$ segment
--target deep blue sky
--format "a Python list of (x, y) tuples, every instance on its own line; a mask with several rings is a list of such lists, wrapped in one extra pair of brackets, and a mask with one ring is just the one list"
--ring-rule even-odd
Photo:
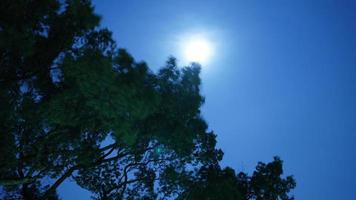
[[(297, 200), (319, 200), (356, 199), (355, 181), (356, 177), (356, 17), (356, 1), (350, 0), (224, 0), (132, 0), (122, 1), (98, 0), (94, 2), (97, 11), (102, 17), (102, 25), (112, 30), (119, 46), (126, 48), (137, 60), (145, 60), (153, 69), (157, 69), (164, 64), (166, 58), (179, 52), (175, 45), (175, 41), (180, 35), (198, 31), (210, 34), (217, 47), (215, 55), (206, 68), (203, 67), (203, 93), (206, 98), (206, 103), (203, 108), (205, 118), (211, 127), (218, 135), (218, 145), (226, 153), (222, 164), (231, 166), (237, 170), (251, 171), (258, 161), (270, 161), (274, 155), (279, 155), (285, 162), (285, 173), (294, 175), (297, 180), (297, 187), (294, 192)], [(59, 189), (64, 199), (86, 199), (85, 193), (67, 184)]]

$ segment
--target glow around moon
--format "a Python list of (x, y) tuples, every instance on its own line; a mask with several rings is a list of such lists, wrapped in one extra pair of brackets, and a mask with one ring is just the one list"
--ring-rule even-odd
[(205, 36), (201, 34), (194, 34), (196, 35), (187, 36), (183, 37), (180, 42), (181, 49), (183, 58), (184, 61), (189, 63), (194, 62), (201, 63), (199, 64), (205, 65), (210, 61), (214, 53), (214, 46), (210, 40)]

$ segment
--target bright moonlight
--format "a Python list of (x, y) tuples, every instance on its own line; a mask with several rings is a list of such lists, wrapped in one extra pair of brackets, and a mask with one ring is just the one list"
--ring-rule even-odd
[(183, 53), (186, 61), (191, 62), (197, 62), (201, 64), (205, 64), (208, 62), (211, 57), (213, 53), (213, 48), (211, 43), (208, 39), (201, 36), (199, 37), (194, 37), (190, 38), (185, 41), (184, 42), (183, 49)]

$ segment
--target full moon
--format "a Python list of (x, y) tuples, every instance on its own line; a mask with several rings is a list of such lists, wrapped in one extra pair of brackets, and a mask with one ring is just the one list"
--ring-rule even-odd
[(183, 49), (183, 53), (186, 61), (191, 62), (197, 62), (201, 64), (206, 64), (209, 60), (211, 57), (213, 53), (213, 48), (211, 42), (207, 39), (206, 38), (197, 36), (198, 37), (193, 37), (188, 39), (184, 42)]

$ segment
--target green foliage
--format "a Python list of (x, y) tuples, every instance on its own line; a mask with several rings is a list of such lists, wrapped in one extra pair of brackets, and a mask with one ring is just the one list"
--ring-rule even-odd
[(276, 199), (287, 200), (291, 200), (295, 198), (289, 196), (288, 194), (292, 188), (293, 189), (296, 185), (295, 181), (292, 176), (289, 176), (284, 179), (280, 177), (283, 173), (282, 162), (278, 157), (275, 157), (273, 162), (267, 164), (259, 162), (257, 166), (255, 171), (250, 179), (250, 183), (249, 190), (250, 194), (254, 199), (259, 200), (272, 200)]
[(179, 199), (203, 199), (218, 200), (222, 199), (231, 200), (237, 200), (242, 199), (239, 191), (237, 179), (235, 177), (235, 172), (230, 168), (226, 168), (222, 170), (217, 166), (212, 166), (202, 167), (199, 171), (197, 176), (195, 179), (191, 180), (184, 192), (179, 196)]
[[(200, 93), (200, 67), (197, 63), (180, 69), (174, 58), (169, 58), (165, 66), (156, 73), (151, 72), (145, 63), (137, 62), (126, 50), (117, 48), (109, 30), (99, 28), (99, 17), (93, 12), (93, 8), (89, 0), (3, 0), (0, 5), (0, 122), (0, 183), (6, 193), (6, 199), (57, 199), (56, 190), (67, 178), (72, 177), (78, 185), (93, 192), (93, 199), (163, 199), (171, 197), (183, 199), (278, 199), (289, 199), (288, 193), (295, 185), (293, 177), (281, 178), (282, 162), (278, 159), (268, 165), (260, 163), (255, 173), (250, 178), (245, 174), (236, 175), (232, 168), (220, 169), (219, 164), (224, 152), (216, 148), (216, 135), (208, 130), (208, 126), (201, 114), (200, 109), (205, 100)], [(105, 146), (109, 140), (113, 143)]]
[(189, 180), (182, 187), (186, 187), (179, 197), (179, 199), (199, 199), (220, 200), (218, 199), (235, 200), (292, 200), (295, 198), (289, 194), (290, 192), (296, 185), (295, 181), (292, 176), (283, 177), (282, 161), (276, 156), (273, 161), (267, 164), (259, 162), (251, 177), (242, 172), (236, 175), (234, 170), (228, 167), (222, 170), (219, 165), (210, 165), (206, 167), (202, 167), (195, 176), (191, 176)]

